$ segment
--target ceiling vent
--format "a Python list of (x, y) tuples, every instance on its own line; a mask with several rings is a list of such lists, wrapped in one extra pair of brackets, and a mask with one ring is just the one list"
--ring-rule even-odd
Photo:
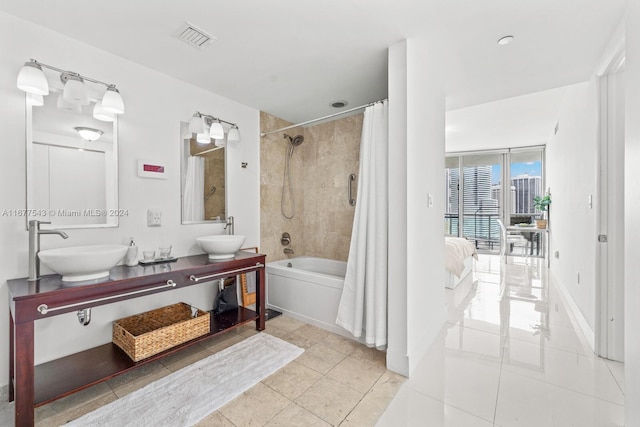
[(174, 32), (174, 36), (188, 44), (195, 47), (199, 49), (203, 49), (213, 43), (217, 39), (203, 30), (192, 24), (186, 21), (179, 29)]

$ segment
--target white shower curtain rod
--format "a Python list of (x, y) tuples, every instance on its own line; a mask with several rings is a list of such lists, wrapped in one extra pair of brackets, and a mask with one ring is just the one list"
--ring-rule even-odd
[(261, 137), (263, 137), (275, 133), (290, 129), (301, 126), (303, 126), (320, 121), (324, 120), (358, 110), (363, 109), (376, 104), (382, 102), (387, 98), (376, 101), (370, 103), (329, 115), (315, 119), (292, 125), (275, 130), (261, 133)]

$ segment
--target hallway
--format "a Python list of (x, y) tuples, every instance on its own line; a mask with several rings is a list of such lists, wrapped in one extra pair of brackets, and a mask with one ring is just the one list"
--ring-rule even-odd
[(480, 255), (473, 273), (454, 290), (446, 290), (448, 321), (441, 334), (410, 378), (404, 384), (379, 421), (377, 426), (470, 426), (477, 427), (502, 426), (576, 426), (585, 427), (622, 426), (624, 422), (624, 365), (596, 357), (589, 347), (557, 286), (551, 278), (543, 260), (517, 257), (509, 258), (509, 264), (501, 264), (498, 255)]

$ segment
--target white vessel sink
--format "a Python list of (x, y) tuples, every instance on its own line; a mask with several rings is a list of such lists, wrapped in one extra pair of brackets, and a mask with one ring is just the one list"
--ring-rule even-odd
[(38, 254), (40, 261), (56, 273), (62, 275), (62, 281), (74, 282), (95, 279), (109, 276), (109, 270), (115, 266), (124, 256), (128, 247), (124, 245), (87, 245), (52, 249), (41, 251)]
[(236, 252), (241, 248), (245, 241), (245, 236), (239, 235), (211, 235), (197, 238), (196, 240), (201, 249), (209, 255), (209, 259), (214, 260), (230, 258), (234, 257)]

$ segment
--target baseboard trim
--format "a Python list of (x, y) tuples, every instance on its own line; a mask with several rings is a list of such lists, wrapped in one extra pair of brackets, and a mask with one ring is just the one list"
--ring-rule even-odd
[(575, 320), (576, 320), (580, 329), (583, 333), (592, 351), (596, 354), (595, 347), (595, 333), (589, 324), (578, 305), (576, 303), (574, 298), (564, 284), (559, 280), (555, 274), (550, 269), (549, 273), (552, 277), (558, 288), (561, 296), (571, 311)]

